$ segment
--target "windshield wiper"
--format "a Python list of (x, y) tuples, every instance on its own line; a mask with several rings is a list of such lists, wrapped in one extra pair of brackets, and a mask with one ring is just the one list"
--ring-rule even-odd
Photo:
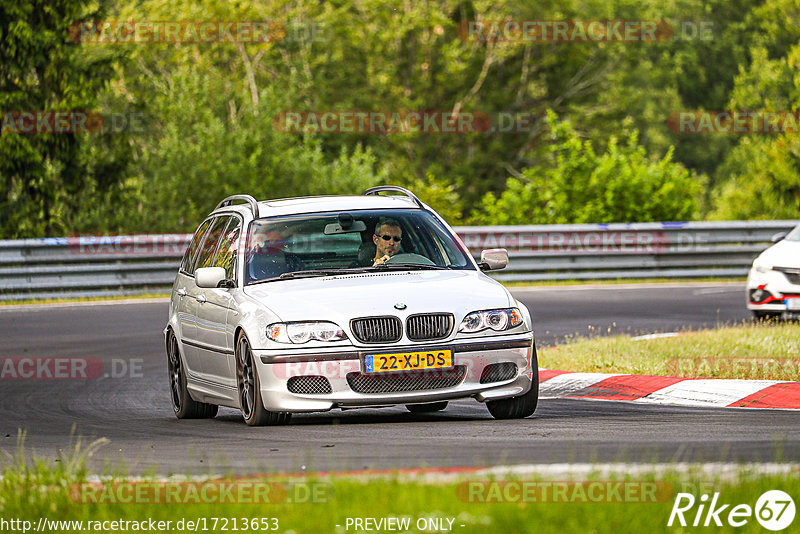
[(372, 270), (413, 270), (417, 269), (422, 270), (448, 270), (453, 267), (447, 267), (435, 265), (408, 263), (392, 263), (390, 264), (381, 264), (366, 268)]
[(250, 282), (248, 285), (252, 285), (289, 279), (318, 277), (323, 276), (331, 276), (349, 274), (354, 274), (368, 272), (362, 268), (343, 268), (341, 269), (331, 269), (309, 270), (291, 272), (287, 272), (277, 276)]
[(299, 278), (323, 276), (332, 276), (365, 272), (365, 270), (360, 268), (342, 268), (338, 269), (324, 269), (289, 272), (281, 274), (278, 278), (283, 279)]

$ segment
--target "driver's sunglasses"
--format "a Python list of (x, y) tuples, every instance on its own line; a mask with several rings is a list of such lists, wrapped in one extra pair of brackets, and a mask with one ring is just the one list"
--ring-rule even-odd
[(393, 239), (396, 242), (400, 242), (402, 238), (399, 236), (383, 235), (379, 236), (385, 241), (389, 241)]

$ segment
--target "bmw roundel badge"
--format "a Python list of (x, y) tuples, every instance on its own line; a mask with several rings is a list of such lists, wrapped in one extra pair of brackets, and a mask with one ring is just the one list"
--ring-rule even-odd
[(395, 309), (399, 310), (403, 310), (407, 308), (406, 304), (402, 303), (396, 303), (394, 306)]

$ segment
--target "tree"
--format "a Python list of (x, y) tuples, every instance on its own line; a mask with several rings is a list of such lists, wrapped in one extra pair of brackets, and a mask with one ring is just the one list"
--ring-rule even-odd
[(21, 133), (7, 121), (19, 112), (50, 112), (61, 111), (94, 112), (98, 95), (106, 85), (118, 55), (101, 50), (90, 50), (69, 39), (71, 25), (81, 20), (103, 18), (102, 8), (92, 9), (89, 0), (6, 0), (0, 4), (0, 100), (5, 128), (0, 138), (0, 231), (6, 237), (57, 235), (71, 232), (71, 221), (85, 203), (97, 200), (85, 197), (86, 192), (109, 188), (119, 177), (118, 162), (100, 157), (90, 162), (89, 144), (103, 142), (99, 138), (89, 140), (86, 133)]
[[(718, 219), (796, 219), (800, 210), (800, 142), (795, 128), (784, 133), (759, 133), (742, 135), (737, 145), (730, 151), (718, 170), (718, 185), (713, 192), (713, 209), (708, 218)], [(769, 60), (767, 48), (757, 47), (751, 52), (755, 61), (747, 68), (740, 68), (731, 100), (730, 108), (737, 110), (760, 110), (776, 112), (793, 112), (796, 117), (800, 109), (797, 103), (800, 98), (800, 43), (796, 43), (784, 57)]]
[(530, 167), (518, 177), (508, 178), (506, 189), (499, 197), (489, 192), (484, 198), (482, 206), (473, 216), (473, 224), (492, 224), (496, 225), (527, 224), (594, 223), (688, 220), (695, 217), (698, 209), (698, 199), (702, 191), (701, 181), (681, 165), (672, 161), (671, 149), (661, 160), (651, 160), (638, 142), (637, 133), (632, 133), (621, 143), (612, 136), (604, 153), (596, 153), (591, 141), (582, 141), (568, 121), (559, 121), (553, 112), (547, 114), (552, 143), (548, 148), (547, 167)]

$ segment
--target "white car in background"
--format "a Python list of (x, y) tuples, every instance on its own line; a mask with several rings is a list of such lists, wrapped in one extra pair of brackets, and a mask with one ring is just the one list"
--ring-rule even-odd
[(800, 224), (790, 232), (772, 246), (760, 254), (754, 261), (747, 280), (747, 306), (758, 319), (800, 316)]
[[(442, 218), (410, 192), (392, 185), (369, 189), (361, 195), (294, 198), (259, 202), (245, 194), (227, 198), (201, 223), (185, 253), (173, 287), (165, 336), (172, 404), (178, 419), (215, 417), (219, 405), (239, 409), (248, 425), (282, 424), (294, 413), (404, 404), (411, 412), (431, 412), (445, 409), (449, 400), (471, 398), (486, 404), (494, 418), (521, 418), (534, 414), (538, 399), (538, 368), (530, 313), (506, 288), (481, 271), (506, 267), (509, 255), (505, 249), (483, 250), (479, 264)], [(377, 261), (377, 250), (391, 250)], [(387, 190), (401, 195), (380, 196)]]

